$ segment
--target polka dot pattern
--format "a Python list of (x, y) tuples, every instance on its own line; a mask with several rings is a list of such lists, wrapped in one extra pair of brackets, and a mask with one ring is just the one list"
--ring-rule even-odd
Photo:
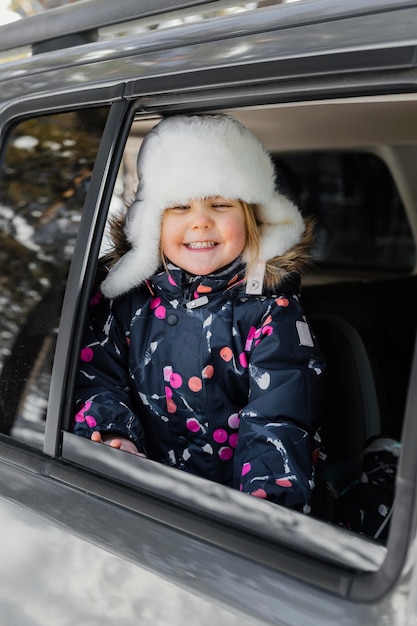
[[(290, 342), (292, 323), (295, 330), (297, 321), (305, 320), (297, 297), (286, 293), (260, 299), (244, 297), (243, 272), (235, 267), (220, 278), (191, 279), (184, 293), (184, 274), (168, 263), (169, 272), (161, 271), (137, 292), (132, 292), (126, 300), (131, 308), (131, 316), (121, 309), (121, 299), (108, 303), (99, 292), (90, 299), (91, 316), (96, 319), (94, 333), (87, 334), (80, 354), (81, 368), (94, 390), (88, 398), (77, 396), (81, 405), (75, 416), (75, 423), (85, 435), (104, 423), (115, 424), (134, 396), (139, 407), (136, 417), (129, 413), (124, 423), (142, 423), (147, 436), (151, 432), (154, 455), (168, 465), (217, 479), (224, 473), (225, 484), (232, 484), (232, 469), (241, 467), (240, 490), (252, 496), (273, 501), (299, 488), (300, 481), (294, 470), (295, 465), (286, 450), (303, 439), (303, 432), (292, 425), (290, 434), (286, 436), (286, 426), (279, 424), (280, 431), (276, 430), (274, 407), (281, 406), (284, 416), (286, 397), (291, 393), (292, 379), (285, 380), (285, 354), (278, 353), (284, 367), (279, 372), (272, 366), (274, 355)], [(110, 370), (129, 357), (128, 374), (118, 374), (118, 409), (111, 416), (108, 380)], [(305, 372), (312, 373), (304, 390), (297, 390), (297, 401), (311, 393), (320, 367), (312, 349), (302, 346), (307, 361), (303, 366)], [(104, 388), (102, 409), (95, 393), (101, 384)], [(99, 378), (102, 359), (107, 360), (103, 384)], [(286, 382), (285, 398), (280, 398), (279, 378)], [(131, 395), (123, 399), (122, 389), (131, 385)], [(291, 360), (299, 346), (291, 342)], [(192, 307), (186, 307), (190, 297), (195, 300)], [(314, 477), (308, 475), (309, 490)], [(305, 445), (311, 455), (311, 445)]]
[(94, 356), (94, 352), (92, 348), (90, 347), (86, 347), (81, 350), (81, 353), (80, 357), (82, 362), (86, 363), (91, 362)]

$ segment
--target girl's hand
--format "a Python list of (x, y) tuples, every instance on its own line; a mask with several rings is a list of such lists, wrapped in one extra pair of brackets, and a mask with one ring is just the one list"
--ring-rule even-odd
[(107, 433), (102, 434), (98, 431), (94, 431), (91, 436), (91, 440), (100, 443), (107, 445), (114, 448), (134, 454), (141, 457), (146, 458), (145, 454), (139, 452), (135, 444), (130, 440), (128, 438), (117, 436), (111, 433), (105, 434)]

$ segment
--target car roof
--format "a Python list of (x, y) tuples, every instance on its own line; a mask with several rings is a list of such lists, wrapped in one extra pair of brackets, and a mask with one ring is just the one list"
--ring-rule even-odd
[[(116, 3), (104, 3), (100, 0), (87, 0), (78, 4), (59, 7), (42, 13), (27, 17), (14, 23), (0, 26), (0, 52), (30, 45), (35, 46), (52, 40), (56, 42), (61, 39), (62, 47), (66, 47), (69, 38), (78, 35), (84, 35), (98, 29), (131, 21), (163, 15), (166, 20), (170, 13), (192, 9), (202, 11), (219, 9), (237, 4), (236, 0), (165, 0), (161, 1), (151, 0), (143, 0), (139, 3), (134, 0), (120, 0)], [(279, 4), (273, 8), (278, 11), (282, 28), (307, 25), (319, 22), (328, 22), (349, 17), (358, 17), (374, 13), (389, 12), (417, 6), (416, 0), (351, 0), (347, 3), (343, 0), (315, 0), (291, 4)], [(256, 29), (256, 23), (251, 25)], [(380, 38), (383, 42), (383, 32)]]

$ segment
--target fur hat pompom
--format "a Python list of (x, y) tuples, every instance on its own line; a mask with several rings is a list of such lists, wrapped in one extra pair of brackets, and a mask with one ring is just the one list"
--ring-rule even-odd
[(139, 182), (135, 201), (129, 209), (126, 218), (125, 234), (132, 247), (112, 268), (102, 284), (102, 290), (105, 296), (114, 298), (140, 285), (160, 267), (160, 241), (162, 217), (165, 209), (176, 204), (184, 204), (193, 199), (217, 196), (258, 204), (259, 208), (261, 239), (260, 259), (265, 261), (282, 254), (301, 239), (304, 228), (303, 218), (295, 205), (275, 190), (275, 169), (271, 158), (257, 138), (235, 119), (226, 115), (181, 115), (164, 119), (152, 129), (145, 138), (140, 149), (137, 162)]

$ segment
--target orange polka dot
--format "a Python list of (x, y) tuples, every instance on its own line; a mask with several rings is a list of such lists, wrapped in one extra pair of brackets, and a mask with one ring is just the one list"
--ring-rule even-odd
[(270, 324), (272, 321), (272, 317), (270, 314), (263, 323), (262, 326), (264, 326)]
[(196, 392), (200, 391), (202, 388), (202, 382), (200, 378), (196, 376), (192, 376), (188, 381), (188, 387), (189, 387), (191, 391)]
[(169, 398), (167, 398), (166, 401), (167, 407), (167, 411), (170, 413), (175, 413), (177, 409), (177, 406), (173, 400)]
[(289, 479), (285, 478), (280, 478), (282, 479), (276, 479), (276, 481), (275, 481), (278, 486), (285, 487), (292, 487), (292, 483)]
[(196, 290), (199, 293), (208, 293), (212, 291), (212, 287), (205, 285), (199, 285)]
[(202, 377), (206, 379), (210, 379), (213, 377), (214, 373), (214, 368), (212, 365), (208, 365), (203, 369), (202, 376)]
[(288, 299), (284, 297), (281, 297), (276, 299), (276, 304), (279, 306), (286, 307), (289, 305), (289, 301)]
[(265, 490), (260, 488), (250, 494), (250, 495), (260, 498), (265, 499), (267, 498), (267, 494)]
[(224, 346), (220, 351), (220, 355), (223, 360), (227, 362), (229, 362), (233, 357), (233, 353), (230, 347)]

